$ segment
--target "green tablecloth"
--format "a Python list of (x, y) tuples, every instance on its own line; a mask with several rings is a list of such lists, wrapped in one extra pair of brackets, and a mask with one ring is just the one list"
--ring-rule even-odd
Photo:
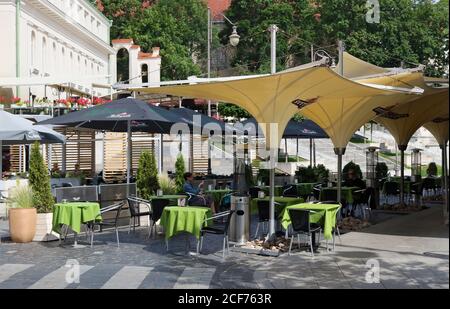
[(297, 191), (300, 196), (306, 196), (310, 194), (313, 190), (313, 188), (316, 183), (299, 183), (294, 185), (297, 186)]
[[(276, 205), (276, 209), (281, 212), (286, 206), (294, 205), (297, 204), (304, 203), (304, 199), (302, 198), (282, 197), (275, 197), (275, 202), (280, 204), (281, 205)], [(251, 210), (251, 214), (257, 213), (257, 201), (261, 201), (261, 200), (265, 201), (269, 201), (269, 197), (264, 197), (266, 198), (260, 199), (261, 198), (252, 199), (250, 204)]]
[(226, 189), (223, 189), (219, 190), (205, 190), (205, 194), (210, 195), (213, 199), (216, 206), (220, 205), (220, 203), (223, 197), (227, 194), (231, 193), (232, 191), (233, 190)]
[[(282, 196), (283, 194), (283, 186), (280, 186), (278, 185), (274, 187), (275, 195), (276, 196)], [(264, 195), (269, 195), (270, 193), (270, 186), (256, 186), (259, 188), (266, 194)]]
[[(211, 209), (204, 207), (176, 207), (165, 207), (162, 216), (159, 223), (163, 226), (165, 234), (165, 238), (168, 239), (172, 237), (181, 232), (187, 232), (193, 234), (198, 240), (200, 236), (200, 231), (203, 225), (205, 219), (211, 216)], [(208, 226), (211, 222), (207, 222)]]
[(154, 199), (165, 199), (169, 200), (169, 205), (172, 206), (179, 206), (178, 200), (181, 199), (185, 199), (188, 197), (185, 195), (165, 195), (161, 196), (153, 196), (149, 197), (149, 199), (150, 201)]
[(286, 207), (281, 216), (283, 221), (281, 221), (283, 228), (287, 229), (291, 223), (291, 218), (290, 220), (288, 209), (299, 209), (310, 210), (316, 212), (310, 214), (310, 223), (322, 224), (324, 233), (324, 238), (328, 240), (332, 238), (332, 232), (333, 228), (336, 224), (336, 216), (339, 206), (334, 204), (300, 204)]
[(87, 223), (95, 220), (100, 222), (101, 218), (100, 211), (100, 206), (98, 203), (86, 202), (72, 202), (68, 203), (59, 203), (54, 205), (53, 215), (52, 230), (59, 234), (60, 234), (60, 229), (62, 225), (66, 225), (70, 227), (75, 233), (80, 233), (81, 224)]
[[(341, 190), (342, 194), (342, 198), (349, 204), (353, 204), (355, 199), (354, 195), (354, 191), (361, 190), (359, 187), (342, 187)], [(323, 192), (325, 191), (329, 191), (334, 190), (332, 191), (337, 191), (337, 187), (334, 187), (330, 188), (322, 188), (321, 191), (320, 196), (320, 200), (323, 201), (324, 199)]]

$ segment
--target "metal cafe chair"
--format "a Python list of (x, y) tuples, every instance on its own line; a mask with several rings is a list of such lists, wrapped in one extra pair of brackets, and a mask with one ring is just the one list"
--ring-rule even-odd
[[(268, 230), (268, 227), (270, 219), (270, 201), (264, 200), (258, 200), (257, 202), (258, 218), (258, 222), (254, 238), (257, 238), (259, 234), (259, 230), (261, 223), (263, 232)], [(275, 219), (279, 218), (279, 214), (276, 210), (275, 213)], [(276, 206), (281, 204), (275, 202)], [(266, 225), (266, 230), (265, 228)]]
[(283, 191), (282, 196), (285, 197), (292, 197), (296, 198), (298, 197), (298, 193), (297, 188), (295, 185), (287, 185), (283, 187)]
[(95, 230), (96, 226), (100, 226), (100, 232), (102, 232), (103, 228), (106, 227), (110, 227), (115, 229), (116, 238), (117, 242), (117, 247), (120, 247), (120, 245), (118, 229), (119, 228), (118, 223), (120, 215), (122, 208), (125, 204), (125, 201), (123, 201), (118, 203), (105, 207), (100, 210), (100, 215), (103, 217), (104, 214), (109, 212), (113, 213), (115, 212), (116, 213), (113, 220), (112, 221), (108, 220), (103, 221), (99, 222), (95, 221), (88, 223), (89, 231), (90, 229), (91, 243), (91, 248), (93, 247)]
[[(342, 244), (340, 231), (339, 228), (340, 213), (342, 206), (341, 204), (333, 201), (327, 201), (323, 202), (320, 202), (316, 204), (335, 204), (340, 206), (336, 209), (335, 218), (335, 227), (334, 225), (332, 231), (333, 239), (333, 251), (335, 251), (335, 243), (336, 235), (339, 239), (339, 242)], [(328, 244), (328, 240), (326, 240), (326, 245), (327, 251), (329, 251)]]
[[(228, 210), (230, 211), (223, 212), (209, 218), (205, 219), (203, 226), (200, 232), (200, 240), (197, 241), (197, 253), (200, 254), (202, 250), (203, 244), (203, 240), (206, 234), (223, 235), (223, 244), (222, 257), (224, 260), (226, 252), (229, 255), (229, 229), (231, 220), (234, 213), (238, 215), (242, 215), (245, 213), (241, 210), (237, 211), (233, 210)], [(215, 227), (210, 227), (206, 226), (208, 221), (220, 219), (221, 218), (227, 218), (223, 226), (217, 228)]]
[[(148, 215), (149, 221), (150, 224), (151, 208), (151, 203), (150, 201), (135, 197), (128, 197), (127, 200), (128, 206), (130, 213), (129, 228), (128, 235), (131, 231), (132, 225), (132, 220), (133, 222), (133, 232), (135, 232), (136, 223), (136, 219), (139, 219), (138, 220), (142, 217), (147, 217)], [(142, 205), (146, 207), (147, 207), (148, 211), (141, 212), (140, 209), (141, 204)], [(149, 235), (151, 233), (150, 229), (149, 231)]]
[(293, 233), (292, 232), (291, 239), (288, 253), (290, 256), (294, 239), (296, 235), (299, 248), (300, 248), (300, 235), (304, 235), (308, 236), (308, 242), (310, 246), (311, 256), (314, 257), (314, 251), (312, 238), (312, 234), (319, 231), (319, 240), (320, 238), (320, 233), (321, 229), (320, 225), (315, 224), (310, 222), (310, 214), (315, 212), (310, 210), (296, 209), (288, 209), (289, 214), (291, 221), (291, 225)]
[(150, 224), (149, 239), (152, 235), (156, 235), (156, 224), (160, 219), (163, 213), (164, 209), (164, 208), (168, 206), (170, 202), (168, 199), (153, 199), (151, 202), (151, 210), (150, 217), (151, 221)]

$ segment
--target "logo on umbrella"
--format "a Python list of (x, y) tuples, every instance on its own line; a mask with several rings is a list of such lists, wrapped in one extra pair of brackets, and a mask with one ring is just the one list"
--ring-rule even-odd
[(303, 129), (302, 132), (302, 133), (311, 134), (317, 134), (317, 132), (312, 130), (307, 129)]
[(130, 118), (131, 116), (132, 115), (126, 112), (122, 112), (124, 113), (114, 114), (111, 115), (107, 118)]

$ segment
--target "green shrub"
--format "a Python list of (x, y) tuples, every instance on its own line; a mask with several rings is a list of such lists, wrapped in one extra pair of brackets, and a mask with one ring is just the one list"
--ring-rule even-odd
[(330, 172), (324, 165), (320, 164), (319, 164), (314, 168), (316, 177), (316, 182), (322, 182), (320, 183), (328, 182)]
[(49, 173), (43, 159), (42, 155), (40, 151), (40, 144), (37, 142), (35, 142), (32, 147), (30, 157), (30, 162), (29, 183), (31, 187), (33, 194), (33, 204), (36, 208), (38, 213), (47, 213), (52, 212), (52, 208), (54, 204), (54, 199), (51, 192), (50, 177)]
[(153, 195), (155, 195), (156, 191), (160, 188), (158, 180), (158, 173), (156, 164), (156, 160), (153, 153), (151, 153), (148, 151), (142, 151), (139, 161), (137, 173), (136, 182), (137, 187), (139, 196), (144, 199), (149, 199)]
[(348, 174), (349, 170), (353, 170), (358, 178), (362, 179), (362, 172), (360, 166), (352, 161), (351, 161), (345, 165), (343, 169), (343, 176), (344, 180), (347, 180), (348, 178)]
[(386, 163), (382, 162), (378, 162), (376, 166), (376, 179), (382, 179), (387, 177), (388, 175), (388, 167)]
[(184, 175), (186, 171), (185, 168), (185, 164), (184, 159), (182, 154), (180, 153), (177, 157), (177, 159), (175, 165), (175, 184), (177, 193), (183, 193), (183, 187), (185, 182)]
[(426, 169), (427, 176), (437, 176), (438, 174), (438, 168), (435, 162), (430, 162), (432, 163), (429, 163), (427, 170)]
[(311, 183), (316, 182), (317, 178), (314, 170), (311, 166), (305, 167), (301, 166), (296, 172), (296, 174), (297, 178), (300, 183)]

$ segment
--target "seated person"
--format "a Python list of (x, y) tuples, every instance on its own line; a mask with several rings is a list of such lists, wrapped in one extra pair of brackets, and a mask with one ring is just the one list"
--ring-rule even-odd
[(59, 167), (58, 163), (57, 162), (53, 163), (53, 164), (52, 168), (50, 172), (52, 177), (58, 178), (63, 176), (63, 174)]
[(212, 213), (213, 215), (216, 213), (213, 199), (211, 197), (203, 195), (201, 192), (201, 190), (204, 184), (204, 181), (201, 182), (197, 188), (193, 184), (193, 178), (194, 180), (193, 174), (188, 172), (184, 174), (185, 183), (183, 187), (184, 192), (189, 193), (194, 195), (196, 195), (189, 200), (189, 205), (200, 205), (198, 206), (204, 205), (211, 208)]
[(343, 186), (346, 187), (357, 187), (361, 189), (366, 189), (366, 184), (362, 179), (358, 177), (357, 173), (352, 169), (351, 168), (348, 172), (348, 178), (344, 181)]

